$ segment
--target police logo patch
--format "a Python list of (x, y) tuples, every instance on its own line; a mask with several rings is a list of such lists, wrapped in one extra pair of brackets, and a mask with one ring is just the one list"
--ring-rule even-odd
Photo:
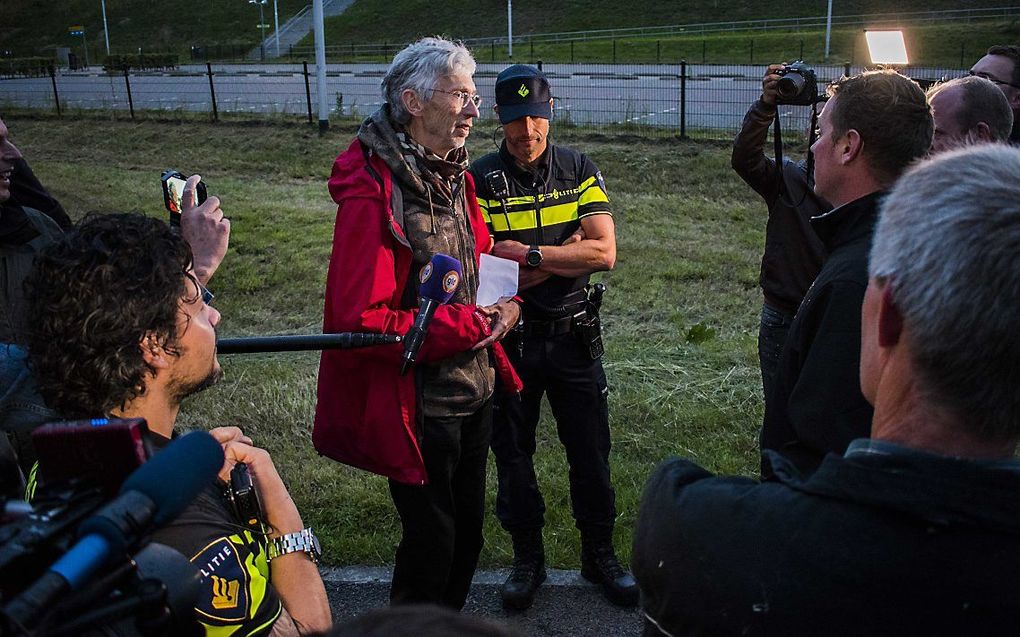
[(608, 193), (607, 189), (602, 176), (601, 171), (596, 171), (595, 177), (599, 186), (603, 191), (603, 192)]
[(431, 261), (420, 269), (419, 280), (422, 284), (426, 282), (431, 276), (433, 267)]
[(443, 280), (443, 290), (448, 294), (452, 294), (456, 289), (459, 284), (459, 274), (454, 270), (447, 272)]
[(522, 98), (526, 98), (530, 93), (529, 89), (527, 88), (525, 84), (522, 84), (517, 92)]
[(201, 592), (196, 605), (196, 610), (202, 622), (210, 621), (226, 624), (241, 623), (247, 619), (250, 605), (249, 576), (243, 565), (234, 545), (224, 536), (212, 542), (190, 560), (198, 568), (201, 579)]

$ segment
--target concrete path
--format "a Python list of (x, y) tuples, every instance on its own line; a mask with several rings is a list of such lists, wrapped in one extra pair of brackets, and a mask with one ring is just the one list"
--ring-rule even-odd
[[(498, 590), (508, 573), (504, 570), (477, 571), (464, 612), (482, 615), (510, 626), (526, 637), (583, 637), (587, 636), (638, 637), (641, 633), (640, 612), (635, 609), (621, 609), (604, 600), (599, 589), (582, 578), (577, 570), (549, 570), (547, 581), (541, 587), (533, 607), (525, 611), (507, 611), (502, 608)], [(331, 604), (334, 621), (338, 623), (372, 609), (388, 605), (391, 568), (367, 567), (347, 567), (343, 568), (323, 568), (322, 573)]]

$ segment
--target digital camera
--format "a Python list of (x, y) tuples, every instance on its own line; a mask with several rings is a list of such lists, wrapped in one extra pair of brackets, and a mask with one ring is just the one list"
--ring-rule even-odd
[(818, 101), (818, 90), (816, 72), (800, 60), (785, 65), (776, 73), (781, 76), (777, 83), (778, 99), (778, 104), (793, 105), (812, 105)]

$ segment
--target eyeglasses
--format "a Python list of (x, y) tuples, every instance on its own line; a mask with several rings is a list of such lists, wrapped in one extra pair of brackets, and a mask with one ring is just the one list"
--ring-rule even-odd
[(211, 306), (212, 302), (215, 298), (215, 295), (203, 285), (199, 283), (198, 288), (200, 292), (203, 303)]
[(477, 94), (471, 94), (464, 91), (453, 91), (455, 92), (441, 90), (433, 87), (433, 91), (455, 96), (459, 98), (461, 102), (461, 109), (466, 108), (469, 102), (473, 103), (476, 108), (480, 107), (483, 98)]
[(969, 75), (983, 78), (990, 81), (995, 84), (1000, 85), (1004, 85), (1019, 89), (1020, 89), (1020, 85), (1015, 84), (1008, 82), (1000, 80), (986, 73), (982, 72), (977, 72), (969, 71)]

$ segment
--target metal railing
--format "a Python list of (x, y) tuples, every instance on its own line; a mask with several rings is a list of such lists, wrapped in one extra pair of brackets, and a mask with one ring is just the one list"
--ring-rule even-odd
[[(554, 127), (568, 127), (603, 132), (623, 131), (685, 137), (725, 139), (732, 136), (739, 127), (745, 112), (760, 94), (763, 65), (717, 65), (684, 63), (655, 65), (545, 64), (543, 70), (549, 76), (555, 101)], [(313, 64), (238, 65), (188, 65), (171, 72), (103, 72), (55, 73), (50, 77), (0, 79), (0, 107), (56, 109), (68, 118), (93, 108), (124, 112), (131, 117), (173, 117), (180, 113), (208, 113), (214, 120), (224, 113), (246, 113), (253, 116), (307, 118), (310, 123), (318, 121), (312, 106), (318, 103)], [(387, 65), (381, 64), (327, 65), (327, 98), (334, 118), (365, 118), (382, 104), (379, 84)], [(479, 64), (474, 79), (483, 100), (481, 120), (493, 122), (494, 82), (503, 64)], [(810, 112), (807, 107), (783, 106), (779, 112), (786, 131), (805, 131)], [(908, 68), (903, 71), (913, 77), (931, 80), (966, 75), (965, 70), (934, 68)], [(846, 73), (859, 72), (859, 66), (816, 66), (820, 87)]]

